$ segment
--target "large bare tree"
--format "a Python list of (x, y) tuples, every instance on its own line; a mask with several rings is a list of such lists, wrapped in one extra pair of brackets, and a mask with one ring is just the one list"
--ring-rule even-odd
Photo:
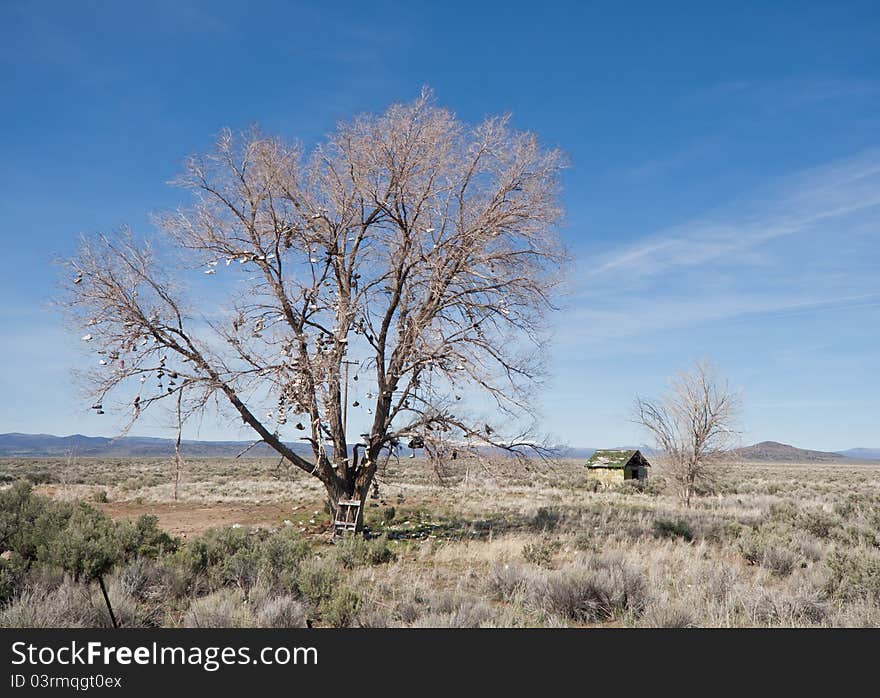
[(666, 472), (677, 488), (682, 500), (689, 507), (696, 488), (712, 484), (719, 465), (730, 458), (738, 439), (737, 422), (740, 406), (739, 398), (718, 378), (714, 369), (706, 362), (696, 362), (690, 370), (681, 373), (673, 380), (667, 395), (655, 401), (636, 397), (635, 419), (653, 435), (666, 460)]
[[(343, 497), (365, 499), (379, 464), (402, 443), (425, 448), (437, 462), (472, 444), (514, 450), (534, 444), (529, 426), (546, 346), (546, 322), (567, 256), (558, 236), (560, 151), (542, 148), (534, 134), (511, 130), (507, 117), (489, 118), (473, 128), (462, 123), (424, 92), (417, 100), (345, 123), (306, 156), (301, 146), (250, 131), (240, 135), (223, 132), (211, 153), (190, 158), (175, 183), (192, 192), (192, 205), (158, 217), (159, 234), (146, 242), (129, 233), (85, 239), (71, 264), (68, 309), (99, 358), (89, 377), (96, 412), (113, 392), (131, 412), (129, 425), (155, 405), (165, 402), (191, 419), (215, 404), (229, 410), (280, 456), (324, 483), (332, 509)], [(346, 370), (355, 359), (368, 397), (355, 406), (369, 413), (370, 428), (352, 445), (346, 435)], [(194, 280), (218, 286), (207, 301), (189, 300)], [(299, 437), (311, 446), (310, 459), (288, 445)]]

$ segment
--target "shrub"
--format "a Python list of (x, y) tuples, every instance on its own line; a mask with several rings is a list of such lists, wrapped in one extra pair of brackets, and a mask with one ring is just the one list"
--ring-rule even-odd
[(343, 538), (337, 542), (334, 551), (335, 558), (345, 569), (351, 569), (360, 566), (385, 564), (396, 559), (396, 555), (389, 545), (388, 539), (384, 536), (369, 540), (359, 536), (352, 535)]
[(838, 523), (837, 517), (824, 511), (819, 509), (801, 513), (798, 524), (814, 536), (821, 539), (829, 537), (831, 533)]
[[(112, 601), (113, 612), (119, 627), (127, 628), (148, 627), (160, 627), (164, 613), (160, 605), (151, 607), (140, 603), (128, 590), (126, 584), (122, 583), (115, 572), (108, 579), (107, 585), (108, 595)], [(90, 587), (93, 605), (98, 608), (105, 604), (99, 590), (94, 587)], [(111, 627), (110, 617), (105, 613), (101, 613), (98, 617), (100, 627)]]
[(551, 531), (557, 529), (562, 521), (563, 517), (562, 513), (559, 509), (550, 507), (540, 507), (533, 516), (529, 522), (529, 526), (532, 530), (543, 531)]
[(253, 620), (240, 592), (232, 589), (221, 589), (206, 596), (193, 600), (183, 619), (183, 627), (200, 628), (227, 628), (248, 627), (253, 625)]
[(830, 619), (830, 623), (836, 627), (849, 627), (872, 628), (880, 627), (880, 605), (870, 601), (861, 600), (852, 602), (841, 607)]
[(769, 509), (769, 515), (771, 520), (787, 523), (793, 523), (797, 521), (799, 514), (797, 506), (788, 500), (772, 503)]
[(527, 544), (523, 547), (522, 554), (525, 561), (542, 567), (551, 567), (554, 555), (561, 549), (562, 543), (557, 540), (545, 540)]
[(21, 480), (5, 491), (0, 491), (0, 540), (6, 550), (14, 551), (26, 564), (36, 559), (40, 550), (47, 548), (49, 544), (65, 526), (73, 511), (73, 507), (65, 503), (57, 503), (47, 498), (33, 494), (31, 483)]
[(362, 602), (362, 606), (357, 615), (356, 623), (359, 628), (382, 628), (391, 627), (391, 622), (386, 610), (372, 606), (365, 608)]
[(773, 593), (766, 590), (759, 593), (756, 598), (747, 600), (745, 610), (752, 621), (759, 624), (793, 626), (814, 625), (821, 622), (825, 619), (827, 612), (826, 606), (813, 594), (796, 593), (792, 594), (781, 591)]
[(612, 483), (609, 489), (616, 494), (625, 495), (640, 494), (643, 490), (643, 485), (636, 479), (630, 479)]
[(658, 476), (654, 475), (646, 481), (642, 483), (641, 490), (643, 494), (651, 496), (657, 496), (667, 490), (668, 484), (662, 476)]
[(690, 628), (698, 625), (692, 610), (680, 602), (669, 601), (668, 599), (661, 603), (652, 603), (648, 605), (638, 624), (644, 627), (665, 628)]
[(361, 597), (353, 590), (346, 587), (338, 587), (332, 591), (328, 597), (321, 603), (320, 608), (323, 622), (333, 627), (348, 627), (353, 621), (361, 607)]
[(762, 566), (779, 576), (788, 576), (799, 564), (806, 564), (798, 551), (797, 546), (786, 531), (771, 524), (752, 529), (742, 535), (739, 542), (739, 546), (744, 559), (751, 564)]
[(768, 545), (764, 547), (760, 562), (760, 565), (779, 576), (789, 576), (799, 563), (800, 557), (796, 551), (791, 549), (785, 544), (780, 544), (776, 545)]
[(5, 608), (0, 611), (0, 627), (15, 628), (103, 627), (107, 625), (107, 613), (102, 607), (102, 602), (96, 600), (86, 587), (68, 580), (55, 589), (36, 588), (25, 591), (16, 598)]
[(880, 604), (880, 556), (870, 552), (847, 552), (834, 550), (830, 553), (826, 561), (827, 566), (830, 573), (826, 585), (828, 591), (845, 600), (865, 600)]
[(309, 543), (301, 538), (298, 533), (289, 528), (284, 528), (269, 536), (263, 543), (261, 548), (260, 569), (260, 577), (273, 588), (289, 591), (296, 589), (296, 579), (301, 562), (308, 557), (311, 551)]
[(680, 538), (689, 541), (693, 541), (693, 534), (690, 523), (683, 519), (664, 519), (655, 519), (653, 523), (653, 532), (656, 537), (661, 538)]
[(207, 531), (201, 536), (189, 541), (177, 551), (172, 563), (179, 571), (178, 591), (196, 595), (203, 591), (212, 591), (232, 584), (247, 593), (259, 580), (281, 592), (290, 592), (296, 589), (300, 563), (310, 554), (310, 545), (294, 531), (285, 528), (273, 533), (258, 530), (252, 531), (246, 528), (232, 527)]
[(117, 533), (125, 558), (131, 558), (138, 557), (155, 558), (166, 552), (174, 552), (178, 546), (178, 541), (158, 527), (158, 517), (151, 515), (142, 515), (133, 522), (124, 521), (117, 524)]
[(570, 566), (554, 573), (549, 573), (532, 585), (530, 595), (534, 604), (543, 610), (578, 622), (592, 622), (609, 619), (624, 612), (638, 617), (643, 611), (647, 602), (647, 585), (644, 575), (641, 571), (619, 559), (607, 557), (590, 558), (587, 564)]
[(585, 480), (582, 487), (584, 491), (596, 493), (603, 489), (603, 484), (600, 480), (596, 478), (590, 477)]
[(0, 558), (0, 607), (12, 599), (18, 591), (22, 588), (28, 567), (27, 562), (21, 556), (16, 553), (11, 553), (8, 560)]
[(176, 562), (184, 568), (191, 586), (197, 587), (198, 578), (202, 576), (206, 579), (210, 589), (214, 590), (232, 583), (243, 590), (249, 589), (256, 581), (259, 569), (260, 554), (258, 537), (245, 528), (225, 528), (206, 531), (201, 537), (192, 540), (181, 550)]
[(490, 570), (485, 583), (485, 587), (491, 598), (501, 601), (510, 601), (528, 588), (531, 575), (519, 566), (507, 564), (496, 564)]
[(433, 612), (419, 618), (411, 626), (417, 628), (477, 628), (487, 623), (495, 617), (495, 613), (491, 606), (479, 599), (458, 599), (453, 607), (441, 612)]
[(122, 558), (124, 552), (120, 543), (114, 523), (102, 513), (82, 503), (74, 509), (62, 533), (52, 538), (40, 552), (40, 556), (44, 561), (57, 565), (73, 576), (75, 581), (89, 581), (97, 579), (108, 573), (114, 564)]
[(139, 556), (126, 565), (118, 568), (114, 573), (114, 583), (124, 592), (140, 603), (152, 603), (158, 605), (166, 603), (170, 597), (175, 597), (175, 569), (165, 562)]
[[(136, 556), (158, 556), (162, 551), (174, 548), (174, 540), (158, 528), (156, 517), (143, 516), (134, 523), (115, 522), (101, 512), (84, 503), (75, 506), (56, 502), (34, 494), (28, 482), (18, 482), (11, 489), (0, 493), (0, 539), (9, 550), (8, 559), (0, 561), (0, 603), (7, 602), (24, 589), (32, 570), (42, 574), (53, 569), (59, 569), (69, 574), (75, 582), (101, 581), (117, 564)], [(130, 621), (128, 610), (136, 616), (135, 601), (122, 592), (119, 596), (120, 617)], [(72, 622), (78, 625), (80, 619), (74, 618)], [(82, 589), (84, 595), (92, 592)]]
[(299, 569), (296, 580), (297, 587), (301, 595), (313, 603), (318, 605), (330, 598), (339, 578), (339, 571), (332, 563), (318, 559), (312, 559), (304, 562)]
[(290, 595), (284, 595), (267, 599), (259, 606), (256, 612), (256, 622), (259, 627), (268, 628), (301, 628), (306, 627), (306, 621), (308, 614), (308, 607), (303, 603)]
[(411, 624), (419, 617), (422, 611), (423, 607), (422, 601), (415, 596), (411, 596), (399, 601), (396, 605), (394, 609), (393, 617), (405, 624)]
[(597, 552), (599, 547), (599, 543), (591, 532), (585, 531), (581, 531), (575, 535), (572, 544), (575, 549), (582, 552)]

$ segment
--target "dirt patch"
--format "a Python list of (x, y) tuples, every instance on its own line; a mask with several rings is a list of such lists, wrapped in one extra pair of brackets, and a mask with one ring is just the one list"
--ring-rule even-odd
[(150, 514), (158, 517), (160, 527), (174, 535), (185, 537), (202, 532), (207, 529), (234, 525), (272, 527), (281, 526), (285, 520), (298, 521), (318, 508), (317, 505), (309, 505), (289, 503), (218, 503), (208, 505), (190, 502), (162, 503), (112, 502), (94, 505), (114, 519), (133, 519), (143, 514)]

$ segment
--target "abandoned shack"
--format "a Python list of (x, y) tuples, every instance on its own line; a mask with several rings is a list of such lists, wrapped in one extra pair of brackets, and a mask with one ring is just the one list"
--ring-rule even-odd
[(608, 484), (619, 481), (628, 480), (637, 480), (642, 484), (647, 478), (650, 464), (639, 450), (597, 450), (588, 461), (586, 465), (589, 477), (599, 480)]

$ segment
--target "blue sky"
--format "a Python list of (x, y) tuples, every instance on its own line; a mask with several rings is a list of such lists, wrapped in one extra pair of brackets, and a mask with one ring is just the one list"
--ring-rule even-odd
[[(266, 131), (314, 144), (341, 119), (416, 96), (424, 84), (465, 121), (509, 110), (517, 127), (537, 131), (547, 144), (563, 147), (572, 163), (564, 178), (565, 236), (576, 257), (574, 288), (557, 325), (552, 384), (543, 398), (546, 431), (573, 445), (607, 446), (644, 440), (627, 415), (635, 393), (657, 395), (673, 372), (697, 358), (709, 358), (744, 396), (744, 440), (775, 439), (822, 450), (880, 445), (880, 281), (880, 12), (875, 3), (699, 3), (469, 2), (419, 3), (25, 2), (6, 0), (0, 4), (0, 361), (0, 431), (114, 434), (114, 421), (102, 421), (77, 400), (69, 372), (79, 361), (77, 338), (47, 306), (57, 277), (52, 258), (71, 253), (77, 234), (113, 230), (125, 224), (146, 232), (150, 213), (177, 205), (184, 194), (166, 185), (188, 153), (206, 149), (218, 129), (259, 123)], [(202, 425), (201, 438), (244, 437), (222, 422)], [(139, 429), (143, 434), (162, 434), (163, 421), (158, 418)]]

